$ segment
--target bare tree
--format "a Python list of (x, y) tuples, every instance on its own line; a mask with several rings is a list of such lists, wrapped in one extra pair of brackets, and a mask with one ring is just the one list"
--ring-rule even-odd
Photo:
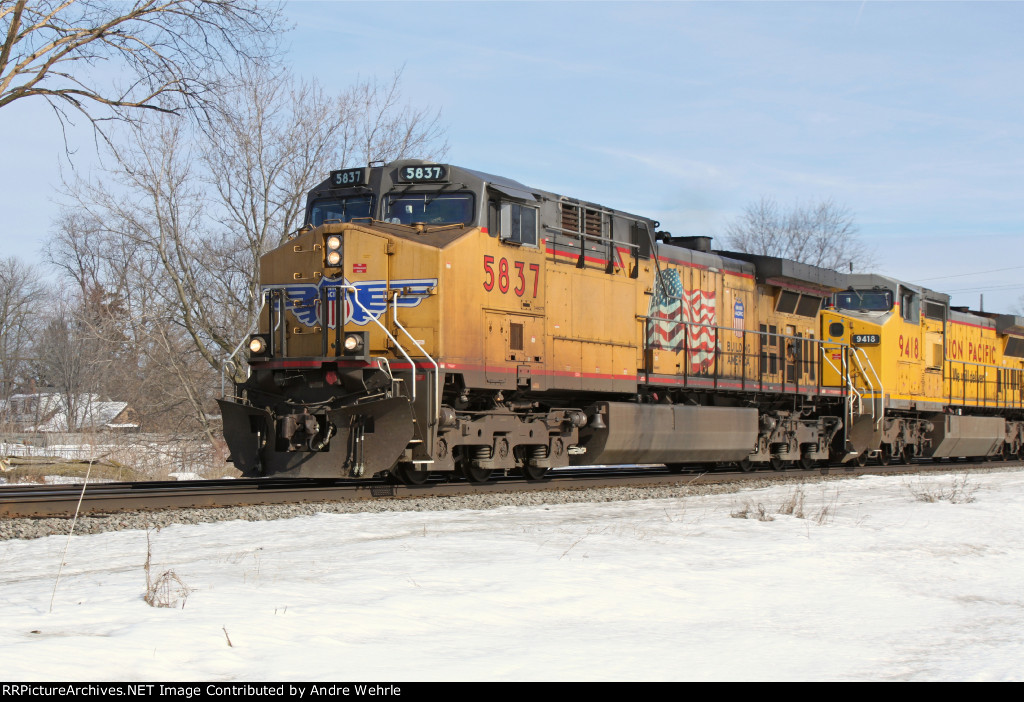
[(28, 378), (27, 366), (30, 356), (31, 342), (41, 327), (41, 320), (45, 311), (43, 304), (44, 292), (40, 271), (36, 267), (22, 262), (14, 257), (0, 258), (0, 399), (7, 400), (16, 389)]
[(255, 277), (259, 256), (280, 243), (301, 223), (306, 192), (332, 169), (344, 165), (393, 160), (417, 154), (427, 158), (440, 158), (447, 150), (440, 113), (403, 104), (401, 94), (401, 71), (396, 71), (388, 84), (372, 79), (360, 81), (341, 94), (329, 96), (317, 82), (298, 81), (286, 71), (273, 72), (259, 65), (240, 67), (242, 89), (222, 94), (211, 129), (212, 135), (202, 150), (209, 185), (217, 192), (222, 225), (245, 236), (252, 263), (249, 268)]
[(433, 112), (428, 108), (415, 108), (402, 102), (400, 86), (402, 70), (397, 70), (389, 82), (381, 82), (374, 78), (358, 82), (347, 93), (345, 100), (350, 106), (350, 119), (346, 120), (344, 137), (339, 154), (343, 163), (368, 163), (374, 161), (387, 161), (419, 155), (429, 157), (446, 153), (445, 130), (440, 121), (440, 112)]
[(60, 299), (36, 341), (35, 372), (42, 386), (53, 389), (59, 399), (60, 412), (64, 415), (66, 431), (77, 431), (87, 422), (92, 411), (92, 402), (97, 395), (98, 381), (113, 361), (105, 353), (100, 340), (78, 312), (76, 301), (68, 295)]
[(874, 252), (860, 238), (853, 213), (845, 206), (836, 204), (830, 199), (811, 205), (796, 205), (784, 212), (772, 198), (763, 198), (746, 207), (741, 215), (726, 228), (725, 242), (731, 250), (778, 257), (836, 270), (868, 270), (874, 265)]
[[(0, 0), (0, 107), (26, 97), (40, 97), (47, 100), (63, 123), (68, 120), (68, 110), (79, 112), (97, 127), (100, 120), (145, 111), (178, 112), (208, 105), (212, 90), (217, 88), (223, 60), (236, 56), (257, 62), (274, 54), (274, 41), (282, 23), (278, 6), (250, 0), (140, 0), (117, 2), (106, 0)], [(104, 80), (103, 66), (114, 66), (112, 74), (129, 76), (124, 80)]]
[[(212, 119), (201, 130), (180, 119), (158, 114), (130, 125), (126, 142), (109, 145), (112, 164), (101, 179), (67, 185), (67, 193), (74, 205), (65, 214), (55, 234), (62, 246), (50, 247), (49, 259), (85, 290), (96, 284), (119, 301), (122, 325), (139, 351), (135, 365), (159, 401), (190, 408), (191, 415), (209, 432), (206, 417), (222, 366), (251, 328), (256, 314), (259, 256), (282, 242), (302, 221), (305, 193), (331, 170), (370, 153), (388, 160), (405, 155), (412, 144), (427, 157), (444, 154), (443, 131), (421, 111), (401, 107), (397, 82), (389, 87), (388, 100), (368, 103), (353, 97), (373, 94), (372, 83), (362, 83), (340, 96), (328, 96), (320, 86), (258, 68), (238, 71), (244, 88), (219, 95)], [(372, 138), (353, 147), (353, 137), (368, 123), (405, 126), (378, 130)], [(227, 366), (231, 380), (245, 378), (244, 366)]]

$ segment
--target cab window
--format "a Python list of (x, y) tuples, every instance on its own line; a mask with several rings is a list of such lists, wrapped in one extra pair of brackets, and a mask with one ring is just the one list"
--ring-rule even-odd
[(391, 223), (411, 225), (418, 223), (433, 225), (469, 224), (474, 221), (474, 199), (471, 193), (407, 193), (388, 195), (385, 201), (384, 220)]
[(849, 290), (836, 293), (835, 298), (835, 307), (838, 309), (856, 311), (890, 311), (893, 306), (893, 296), (891, 291), (885, 290)]
[(367, 218), (372, 217), (373, 205), (373, 196), (366, 195), (343, 198), (335, 198), (318, 200), (313, 203), (310, 209), (308, 223), (314, 226), (318, 226), (329, 221), (348, 222), (356, 218)]

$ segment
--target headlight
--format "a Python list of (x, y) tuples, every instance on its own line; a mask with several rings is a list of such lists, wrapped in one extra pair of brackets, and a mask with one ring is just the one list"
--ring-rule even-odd
[(265, 354), (268, 346), (266, 340), (260, 336), (254, 336), (250, 338), (249, 345), (249, 350), (252, 355), (261, 355)]
[(369, 346), (368, 332), (362, 331), (360, 332), (346, 332), (342, 343), (342, 348), (338, 350), (340, 355), (348, 359), (359, 359), (368, 360)]
[(329, 251), (326, 258), (328, 265), (337, 266), (341, 264), (342, 257), (340, 252), (336, 251)]
[(340, 249), (342, 244), (341, 236), (333, 235), (326, 238), (326, 245), (328, 249), (332, 251), (336, 251)]

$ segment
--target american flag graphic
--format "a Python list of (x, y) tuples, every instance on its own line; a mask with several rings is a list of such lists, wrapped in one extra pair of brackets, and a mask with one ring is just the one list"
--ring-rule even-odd
[(688, 353), (691, 373), (698, 373), (714, 364), (717, 344), (717, 336), (715, 327), (698, 325), (716, 325), (715, 293), (700, 290), (684, 291), (678, 269), (665, 269), (656, 280), (656, 293), (652, 298), (648, 313), (649, 317), (665, 321), (653, 321), (649, 323), (648, 343), (650, 347)]

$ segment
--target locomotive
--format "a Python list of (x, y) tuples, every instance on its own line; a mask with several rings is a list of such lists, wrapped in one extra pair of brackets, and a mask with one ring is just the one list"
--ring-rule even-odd
[(261, 259), (259, 327), (248, 343), (249, 376), (219, 401), (230, 459), (244, 475), (329, 478), (385, 476), (413, 485), (440, 473), (482, 483), (497, 473), (541, 480), (550, 469), (572, 465), (663, 464), (675, 471), (702, 464), (809, 469), (831, 463), (1024, 455), (1024, 318), (951, 308), (945, 294), (881, 275), (844, 274), (780, 258), (713, 251), (708, 237), (673, 237), (652, 219), (522, 185), (517, 181), (447, 164), (405, 160), (334, 171), (308, 194), (304, 227)]

